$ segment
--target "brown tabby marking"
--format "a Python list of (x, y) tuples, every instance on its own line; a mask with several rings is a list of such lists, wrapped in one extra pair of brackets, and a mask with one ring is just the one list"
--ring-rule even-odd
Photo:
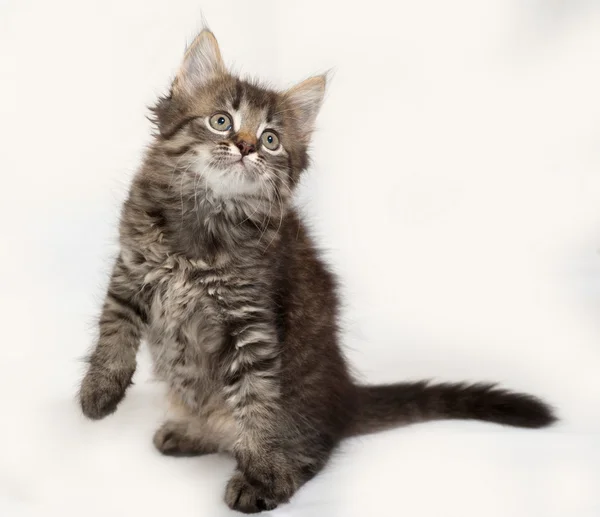
[[(237, 468), (226, 489), (225, 501), (231, 508), (248, 513), (270, 510), (290, 499), (297, 489), (319, 472), (342, 438), (414, 422), (443, 418), (471, 418), (525, 427), (542, 427), (555, 421), (550, 408), (532, 396), (505, 391), (489, 385), (402, 383), (384, 386), (358, 386), (353, 380), (338, 343), (338, 299), (335, 281), (315, 249), (291, 202), (293, 190), (308, 163), (307, 148), (325, 89), (325, 76), (313, 77), (285, 92), (275, 92), (227, 73), (214, 35), (204, 30), (187, 51), (169, 95), (159, 100), (154, 110), (158, 132), (134, 180), (121, 215), (120, 247), (99, 323), (99, 336), (80, 390), (81, 409), (90, 418), (99, 419), (113, 412), (123, 397), (136, 367), (136, 354), (142, 337), (148, 341), (157, 375), (167, 382), (176, 414), (157, 431), (153, 440), (159, 452), (174, 455), (228, 451), (237, 459)], [(278, 136), (280, 147), (265, 140), (269, 134)]]

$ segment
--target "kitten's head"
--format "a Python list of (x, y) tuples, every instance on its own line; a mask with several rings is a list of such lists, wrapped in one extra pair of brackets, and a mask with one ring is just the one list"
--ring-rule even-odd
[(240, 79), (230, 74), (224, 65), (216, 39), (210, 31), (204, 29), (195, 39), (186, 52), (181, 66), (167, 97), (161, 98), (153, 110), (158, 129), (157, 148), (175, 162), (177, 167), (185, 173), (201, 179), (198, 183), (210, 189), (218, 196), (233, 198), (243, 196), (263, 197), (286, 196), (290, 193), (308, 162), (307, 149), (316, 117), (323, 99), (326, 81), (324, 76), (312, 77), (284, 92), (277, 92)]

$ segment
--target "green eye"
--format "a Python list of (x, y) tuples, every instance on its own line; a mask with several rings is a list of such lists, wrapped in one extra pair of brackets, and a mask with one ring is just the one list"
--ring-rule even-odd
[(272, 151), (277, 150), (280, 146), (280, 141), (278, 136), (273, 130), (267, 130), (263, 132), (261, 138), (261, 142), (263, 146)]
[(229, 131), (232, 127), (232, 120), (230, 116), (226, 113), (217, 113), (211, 116), (209, 120), (210, 126), (214, 129), (218, 131), (223, 132)]

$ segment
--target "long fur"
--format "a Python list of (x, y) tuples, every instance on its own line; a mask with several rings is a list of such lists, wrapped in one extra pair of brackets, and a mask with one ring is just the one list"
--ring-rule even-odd
[[(510, 392), (487, 385), (409, 383), (384, 386), (357, 386), (338, 343), (338, 297), (335, 279), (322, 260), (292, 204), (292, 193), (308, 162), (307, 147), (325, 87), (324, 77), (311, 78), (286, 92), (277, 92), (237, 78), (226, 72), (213, 35), (204, 30), (187, 53), (169, 95), (159, 100), (153, 111), (158, 130), (131, 187), (121, 215), (120, 248), (99, 321), (99, 336), (80, 390), (81, 409), (90, 418), (99, 419), (114, 411), (129, 385), (136, 366), (136, 355), (141, 339), (147, 339), (157, 375), (167, 383), (175, 417), (165, 422), (154, 436), (154, 444), (164, 454), (203, 454), (226, 450), (237, 459), (237, 470), (226, 488), (225, 501), (232, 508), (248, 513), (271, 509), (288, 500), (296, 490), (320, 471), (342, 438), (421, 421), (444, 418), (476, 419), (523, 427), (543, 427), (555, 419), (549, 407), (532, 396)], [(266, 150), (260, 131), (267, 126), (278, 133), (282, 147)], [(235, 126), (226, 132), (210, 126), (214, 113), (225, 113)]]

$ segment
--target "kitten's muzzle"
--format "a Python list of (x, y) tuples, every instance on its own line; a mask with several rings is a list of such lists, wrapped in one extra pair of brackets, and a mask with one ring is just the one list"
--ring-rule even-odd
[(244, 140), (239, 140), (235, 142), (236, 147), (239, 149), (242, 156), (246, 156), (251, 153), (256, 151), (256, 149), (255, 145)]
[(242, 156), (243, 157), (253, 152), (256, 152), (256, 144), (257, 142), (255, 137), (249, 133), (244, 132), (240, 132), (234, 140), (234, 143), (239, 150)]

